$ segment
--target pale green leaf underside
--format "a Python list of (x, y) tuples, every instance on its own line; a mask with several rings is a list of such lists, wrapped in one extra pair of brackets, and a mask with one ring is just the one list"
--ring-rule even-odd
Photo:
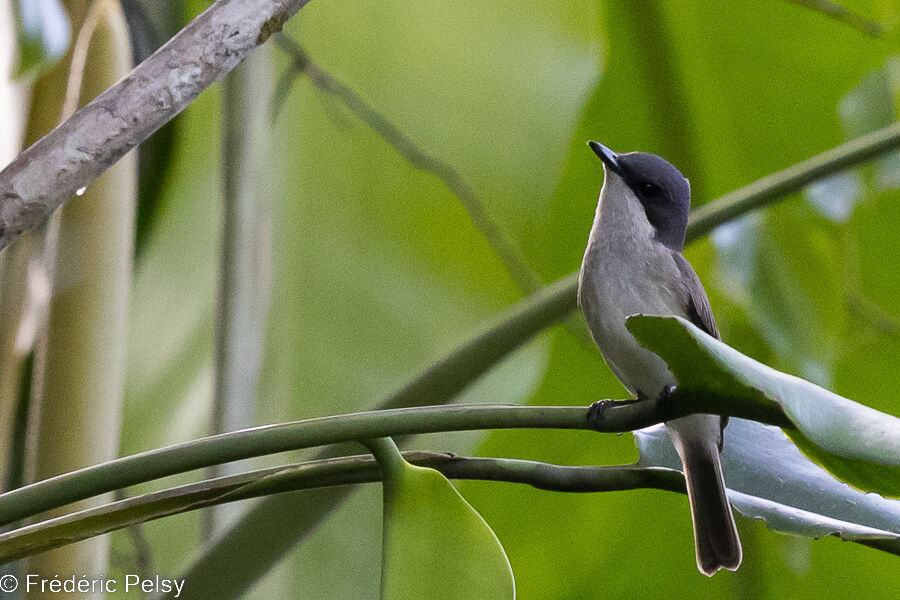
[[(722, 459), (729, 499), (738, 511), (746, 517), (763, 520), (773, 530), (816, 538), (834, 535), (846, 540), (891, 540), (900, 544), (900, 501), (862, 492), (836, 480), (827, 472), (804, 456), (779, 428), (741, 419), (731, 418), (726, 429)], [(680, 469), (681, 463), (662, 425), (634, 432), (642, 466), (659, 466)]]
[[(706, 334), (690, 323), (677, 317), (635, 315), (628, 320), (628, 328), (642, 344), (663, 358), (676, 378), (680, 395), (713, 393), (722, 401), (759, 404), (777, 404), (796, 427), (796, 432), (787, 432), (808, 456), (845, 481), (861, 489), (893, 497), (900, 496), (900, 419), (859, 404), (797, 377), (777, 371), (760, 363)], [(726, 444), (732, 434), (726, 432)]]

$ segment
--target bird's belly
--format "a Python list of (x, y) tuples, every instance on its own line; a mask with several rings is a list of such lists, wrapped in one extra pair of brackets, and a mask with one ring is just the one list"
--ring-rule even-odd
[(657, 397), (666, 386), (675, 385), (675, 380), (662, 358), (642, 347), (627, 329), (625, 324), (627, 317), (637, 314), (664, 315), (674, 314), (673, 307), (677, 301), (672, 290), (650, 286), (645, 290), (639, 290), (630, 282), (636, 280), (648, 281), (642, 273), (626, 273), (626, 277), (618, 276), (610, 271), (626, 272), (622, 269), (610, 269), (595, 265), (583, 274), (579, 292), (579, 299), (593, 338), (614, 374), (632, 394), (642, 397)]

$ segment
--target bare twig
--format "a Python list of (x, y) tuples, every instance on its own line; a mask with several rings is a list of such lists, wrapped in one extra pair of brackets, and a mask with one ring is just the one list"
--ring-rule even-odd
[(143, 141), (187, 106), (199, 93), (233, 68), (256, 47), (281, 28), (284, 22), (310, 1), (308, 0), (218, 0), (126, 77), (100, 94), (66, 121), (19, 155), (0, 175), (0, 250), (24, 231), (43, 221), (79, 189), (86, 186), (131, 149)]
[(871, 37), (876, 38), (881, 36), (884, 32), (882, 26), (877, 23), (866, 18), (860, 14), (834, 2), (827, 0), (787, 0), (793, 3), (823, 14), (835, 20), (843, 23)]
[(527, 295), (539, 289), (543, 284), (536, 272), (530, 267), (518, 248), (511, 242), (496, 222), (488, 213), (482, 201), (472, 187), (460, 173), (448, 163), (430, 154), (419, 146), (386, 117), (365, 101), (358, 93), (315, 63), (300, 45), (286, 35), (280, 34), (275, 37), (275, 42), (293, 58), (292, 68), (279, 80), (272, 102), (272, 116), (276, 115), (282, 105), (294, 76), (301, 73), (305, 73), (316, 88), (335, 97), (387, 142), (415, 168), (434, 175), (455, 195), (469, 215), (472, 221), (498, 255), (522, 293)]

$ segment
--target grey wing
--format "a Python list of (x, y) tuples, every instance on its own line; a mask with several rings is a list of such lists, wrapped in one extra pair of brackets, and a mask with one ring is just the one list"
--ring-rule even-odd
[[(687, 314), (692, 323), (713, 337), (721, 339), (710, 304), (701, 282), (689, 262), (680, 253), (673, 253), (673, 257), (681, 275), (681, 290), (685, 303)], [(718, 441), (719, 451), (722, 452), (724, 431), (728, 423), (728, 416), (721, 417), (720, 436)]]
[(689, 319), (698, 327), (719, 340), (720, 336), (710, 304), (703, 287), (698, 277), (689, 262), (680, 253), (672, 253), (681, 276), (681, 291)]

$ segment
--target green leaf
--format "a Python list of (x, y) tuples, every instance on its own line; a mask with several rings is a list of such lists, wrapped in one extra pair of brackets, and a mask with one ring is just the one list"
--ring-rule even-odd
[(628, 328), (643, 345), (663, 358), (678, 381), (679, 392), (684, 395), (708, 396), (712, 391), (718, 401), (727, 396), (734, 402), (746, 402), (762, 405), (777, 404), (798, 430), (788, 433), (807, 455), (843, 480), (861, 489), (895, 497), (900, 496), (900, 419), (854, 402), (800, 378), (780, 372), (758, 362), (704, 333), (690, 323), (678, 317), (636, 315), (628, 319)]
[(484, 520), (441, 473), (435, 470), (408, 464), (390, 442), (393, 452), (378, 459), (384, 475), (384, 510), (381, 600), (466, 600), (474, 598), (515, 598), (515, 583), (508, 559), (497, 537)]

